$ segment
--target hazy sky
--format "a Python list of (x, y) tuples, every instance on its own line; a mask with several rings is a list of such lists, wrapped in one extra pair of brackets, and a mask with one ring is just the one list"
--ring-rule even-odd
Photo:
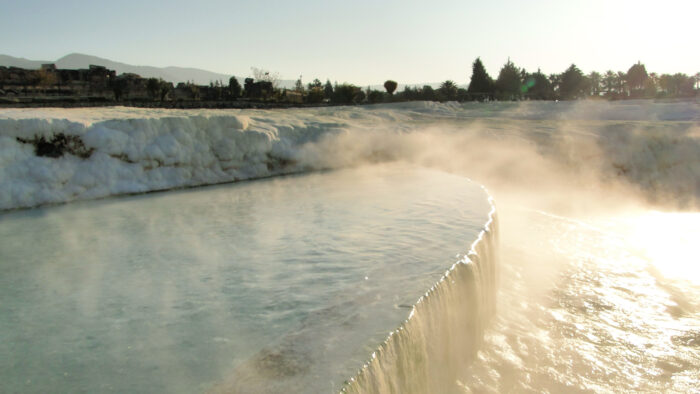
[(58, 1), (0, 0), (0, 53), (37, 60), (54, 60), (74, 51), (137, 65), (196, 67), (227, 74), (246, 75), (252, 65), (279, 72), (283, 79), (294, 79), (303, 74), (304, 83), (316, 78), (364, 84), (381, 83), (389, 77), (401, 83), (435, 82), (451, 79), (460, 84), (468, 84), (473, 60), (479, 55), (493, 78), (509, 56), (519, 66), (533, 71), (540, 67), (544, 73), (561, 72), (573, 62), (584, 71), (626, 70), (639, 59), (646, 64), (647, 70), (660, 73), (681, 72), (694, 74), (700, 70), (700, 0), (632, 1), (598, 0), (540, 0), (536, 1), (492, 0), (481, 1), (439, 0), (422, 1), (312, 0), (284, 1), (162, 0), (64, 0)]

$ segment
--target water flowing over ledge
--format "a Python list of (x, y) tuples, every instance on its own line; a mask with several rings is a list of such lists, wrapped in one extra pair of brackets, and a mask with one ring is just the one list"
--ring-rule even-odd
[(0, 306), (0, 336), (9, 338), (0, 347), (9, 356), (0, 361), (0, 378), (10, 391), (44, 392), (48, 390), (98, 392), (106, 387), (119, 392), (219, 392), (223, 393), (338, 392), (388, 334), (404, 322), (417, 299), (442, 278), (447, 268), (461, 260), (445, 281), (453, 281), (466, 261), (477, 262), (476, 255), (462, 259), (477, 238), (472, 251), (479, 251), (486, 236), (484, 225), (494, 217), (493, 205), (483, 187), (461, 176), (397, 163), (366, 166), (227, 185), (77, 203), (0, 213), (0, 257), (4, 270), (0, 298), (8, 300)]
[(471, 247), (469, 253), (451, 267), (438, 282), (434, 285), (414, 304), (407, 320), (386, 339), (357, 374), (343, 388), (342, 393), (444, 393), (463, 392), (459, 381), (460, 375), (473, 360), (491, 316), (494, 314), (496, 302), (498, 259), (498, 223), (495, 205), (490, 196), (491, 209), (488, 221)]

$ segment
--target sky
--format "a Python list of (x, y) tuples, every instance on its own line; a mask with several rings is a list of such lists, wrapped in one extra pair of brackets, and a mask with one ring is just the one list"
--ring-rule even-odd
[(359, 84), (380, 84), (389, 78), (401, 83), (439, 82), (449, 79), (461, 84), (468, 84), (473, 60), (480, 56), (492, 78), (496, 77), (500, 68), (509, 58), (519, 67), (548, 74), (563, 72), (572, 62), (585, 72), (624, 71), (639, 60), (649, 72), (694, 74), (700, 71), (700, 0), (637, 1), (615, 0), (491, 0), (479, 2), (460, 0), (373, 0), (226, 1), (222, 0), (143, 0), (77, 1), (0, 0), (0, 54), (37, 60), (55, 60), (70, 53), (83, 53), (135, 65), (195, 67), (230, 75), (246, 76), (253, 66), (279, 73), (282, 80), (301, 77), (306, 83), (315, 78)]

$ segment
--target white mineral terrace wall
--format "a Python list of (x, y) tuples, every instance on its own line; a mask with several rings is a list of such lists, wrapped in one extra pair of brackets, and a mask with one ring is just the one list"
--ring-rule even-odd
[[(557, 103), (549, 102), (469, 104), (418, 102), (359, 107), (339, 107), (285, 110), (155, 110), (122, 108), (78, 109), (0, 109), (0, 210), (118, 195), (243, 180), (308, 170), (351, 165), (365, 161), (407, 160), (432, 166), (439, 157), (481, 155), (471, 168), (480, 169), (484, 161), (503, 160), (503, 167), (514, 167), (506, 160), (513, 155), (488, 154), (488, 149), (478, 149), (485, 137), (492, 142), (509, 141), (579, 173), (594, 173), (597, 178), (620, 180), (632, 184), (655, 200), (670, 194), (685, 204), (698, 204), (700, 193), (700, 106), (694, 102), (676, 103), (644, 102), (586, 102)], [(488, 173), (480, 181), (489, 184)]]

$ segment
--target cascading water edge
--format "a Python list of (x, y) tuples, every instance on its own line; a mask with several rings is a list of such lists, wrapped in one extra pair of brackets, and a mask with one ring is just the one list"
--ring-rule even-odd
[(489, 196), (491, 207), (487, 222), (467, 254), (451, 266), (441, 278), (414, 304), (408, 317), (373, 353), (356, 375), (347, 381), (341, 392), (362, 394), (369, 393), (444, 393), (463, 392), (459, 374), (473, 361), (489, 321), (494, 314), (496, 305), (499, 235), (498, 218), (493, 198)]

